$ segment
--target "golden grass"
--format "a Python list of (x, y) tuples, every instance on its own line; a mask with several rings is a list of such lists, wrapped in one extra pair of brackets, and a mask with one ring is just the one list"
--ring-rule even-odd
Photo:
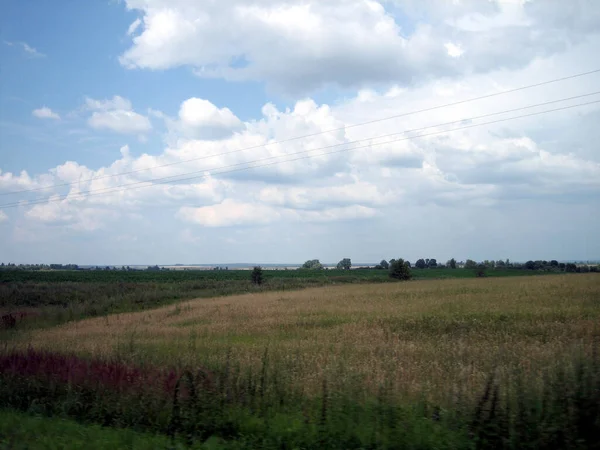
[(411, 394), (423, 392), (429, 397), (448, 397), (458, 385), (470, 392), (479, 392), (489, 371), (497, 367), (503, 374), (515, 367), (536, 373), (581, 349), (589, 349), (600, 334), (600, 277), (594, 274), (533, 277), (462, 279), (317, 288), (293, 292), (279, 292), (195, 300), (154, 310), (85, 320), (50, 329), (38, 330), (23, 338), (20, 345), (31, 345), (38, 348), (106, 356), (118, 354), (123, 357), (158, 363), (198, 364), (222, 368), (229, 350), (232, 361), (243, 367), (258, 368), (267, 345), (270, 359), (287, 381), (309, 392), (317, 391), (325, 374), (329, 378), (333, 389), (347, 385), (364, 387), (364, 392), (375, 392), (385, 382), (393, 384), (397, 391)]

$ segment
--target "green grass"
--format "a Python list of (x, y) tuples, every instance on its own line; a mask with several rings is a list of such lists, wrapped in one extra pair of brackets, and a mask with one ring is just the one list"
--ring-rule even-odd
[[(0, 410), (0, 450), (69, 450), (73, 449), (100, 450), (114, 450), (119, 449), (146, 450), (188, 448), (180, 444), (173, 446), (171, 440), (165, 436), (141, 433), (126, 429), (113, 429), (91, 424), (84, 425), (70, 420), (33, 416), (9, 410)], [(200, 449), (215, 449), (223, 447), (211, 446), (209, 442), (207, 445), (194, 447)]]

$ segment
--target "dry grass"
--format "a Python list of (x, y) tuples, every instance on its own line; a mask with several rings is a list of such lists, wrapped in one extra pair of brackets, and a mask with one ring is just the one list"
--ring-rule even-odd
[(412, 394), (424, 392), (427, 397), (450, 400), (460, 385), (464, 395), (480, 391), (490, 370), (498, 368), (501, 376), (516, 367), (536, 373), (581, 349), (590, 349), (594, 340), (600, 336), (600, 277), (596, 274), (537, 277), (426, 281), (401, 283), (318, 288), (295, 292), (278, 292), (191, 301), (151, 311), (117, 315), (81, 321), (50, 329), (35, 331), (23, 337), (19, 345), (55, 350), (107, 356), (117, 354), (127, 359), (144, 360), (156, 363), (200, 364), (215, 368), (224, 367), (229, 351), (231, 360), (243, 367), (258, 368), (267, 345), (270, 360), (284, 379), (308, 392), (319, 391), (324, 374), (330, 378), (332, 389), (351, 386), (365, 388), (363, 392), (376, 392), (384, 382), (392, 384), (397, 392)]

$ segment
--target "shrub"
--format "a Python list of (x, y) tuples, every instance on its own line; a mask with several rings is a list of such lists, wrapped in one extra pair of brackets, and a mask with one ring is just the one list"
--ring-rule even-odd
[(483, 264), (479, 264), (475, 270), (475, 276), (478, 277), (485, 277), (486, 275), (486, 269), (487, 267)]
[(259, 266), (255, 266), (251, 274), (251, 277), (253, 284), (257, 285), (261, 285), (263, 282), (263, 272), (261, 267)]
[(389, 276), (392, 278), (400, 280), (408, 280), (412, 278), (411, 270), (408, 264), (402, 259), (394, 260), (390, 261)]

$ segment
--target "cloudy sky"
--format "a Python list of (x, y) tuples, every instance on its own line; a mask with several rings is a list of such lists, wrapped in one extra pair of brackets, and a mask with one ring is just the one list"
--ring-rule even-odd
[(344, 257), (368, 263), (390, 258), (485, 259), (600, 259), (600, 93), (600, 71), (520, 90), (516, 89), (600, 69), (600, 3), (595, 0), (237, 0), (151, 0), (29, 1), (7, 0), (0, 7), (0, 261), (21, 263), (138, 264), (203, 263), (298, 263), (314, 258), (333, 263)]

